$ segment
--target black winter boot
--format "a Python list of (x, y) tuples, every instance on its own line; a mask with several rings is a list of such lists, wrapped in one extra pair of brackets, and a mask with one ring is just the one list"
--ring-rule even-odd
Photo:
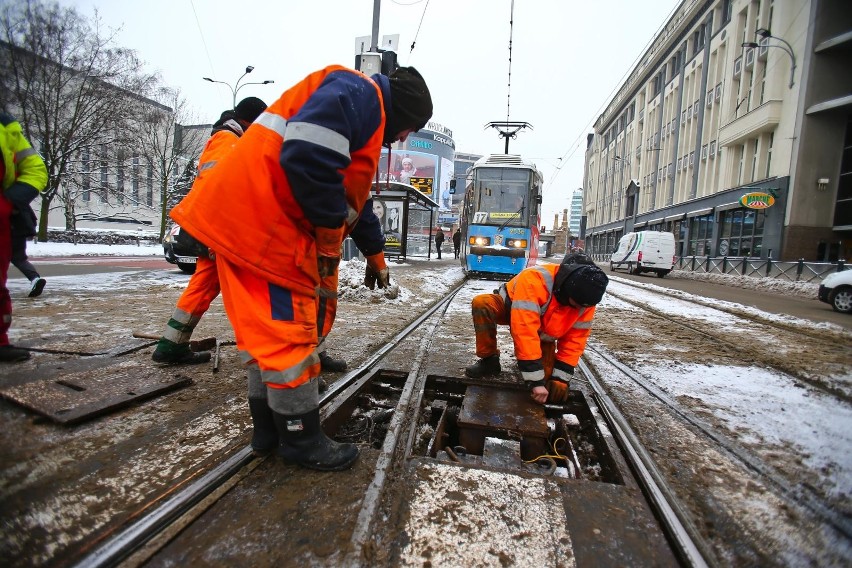
[(358, 456), (359, 450), (354, 444), (346, 443), (337, 443), (326, 436), (321, 427), (319, 407), (304, 414), (298, 415), (286, 415), (273, 412), (275, 424), (277, 428), (281, 442), (278, 448), (278, 453), (286, 462), (295, 463), (304, 467), (324, 471), (339, 471), (349, 468)]
[(480, 378), (486, 375), (498, 375), (501, 371), (501, 367), (499, 359), (499, 355), (493, 355), (491, 356), (479, 359), (477, 362), (470, 366), (466, 367), (465, 371), (465, 375), (471, 378)]
[(18, 362), (30, 359), (31, 355), (30, 352), (24, 349), (15, 347), (11, 345), (2, 345), (0, 348), (0, 362)]
[(321, 371), (342, 372), (347, 369), (347, 363), (341, 359), (333, 359), (325, 350), (319, 354), (321, 365)]
[(269, 407), (266, 398), (249, 398), (249, 407), (253, 425), (253, 434), (251, 442), (251, 446), (255, 455), (262, 456), (270, 454), (279, 444), (278, 432), (273, 415), (273, 411)]

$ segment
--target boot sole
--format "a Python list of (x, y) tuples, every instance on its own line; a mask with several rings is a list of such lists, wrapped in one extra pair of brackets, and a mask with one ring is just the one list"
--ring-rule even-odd
[(306, 462), (290, 458), (281, 454), (280, 451), (277, 455), (282, 458), (284, 463), (290, 465), (297, 465), (302, 467), (319, 471), (344, 471), (342, 470), (350, 469), (357, 459), (360, 454), (359, 450), (351, 460), (342, 464), (331, 466), (309, 462)]

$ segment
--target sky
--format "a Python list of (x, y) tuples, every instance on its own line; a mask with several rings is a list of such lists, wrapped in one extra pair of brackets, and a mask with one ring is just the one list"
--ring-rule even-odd
[[(677, 0), (599, 0), (592, 2), (568, 0), (380, 0), (378, 38), (399, 34), (398, 63), (417, 67), (429, 84), (434, 104), (433, 120), (452, 130), (457, 151), (478, 154), (503, 153), (505, 143), (496, 130), (484, 126), (491, 121), (526, 121), (533, 126), (509, 142), (509, 152), (535, 161), (545, 176), (542, 225), (552, 226), (554, 214), (570, 207), (570, 191), (581, 187), (586, 136), (604, 108), (675, 7)], [(242, 82), (273, 80), (274, 85), (249, 85), (239, 90), (237, 98), (256, 95), (269, 103), (309, 73), (333, 63), (354, 67), (356, 38), (372, 35), (374, 0), (240, 0), (147, 0), (141, 3), (110, 0), (58, 0), (91, 18), (97, 11), (105, 28), (116, 31), (116, 44), (136, 51), (150, 71), (159, 71), (166, 85), (180, 89), (196, 113), (198, 123), (211, 123), (233, 102), (230, 88), (201, 80), (208, 77), (235, 85), (248, 64), (256, 68)], [(511, 81), (509, 57), (511, 31)]]

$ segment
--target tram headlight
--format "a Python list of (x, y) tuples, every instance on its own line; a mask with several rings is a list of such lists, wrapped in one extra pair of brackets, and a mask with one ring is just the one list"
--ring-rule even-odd
[(491, 240), (489, 237), (475, 236), (471, 236), (469, 239), (469, 244), (476, 246), (487, 246), (491, 244)]
[(507, 246), (511, 248), (527, 248), (528, 242), (526, 239), (509, 239), (507, 242)]

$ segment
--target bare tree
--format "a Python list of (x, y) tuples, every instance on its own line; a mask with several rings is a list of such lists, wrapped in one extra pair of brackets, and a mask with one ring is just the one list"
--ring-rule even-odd
[[(132, 130), (134, 105), (128, 102), (151, 90), (158, 81), (157, 76), (143, 73), (142, 64), (133, 51), (114, 46), (115, 32), (105, 32), (96, 13), (91, 21), (81, 16), (75, 9), (40, 0), (10, 0), (0, 10), (0, 62), (0, 102), (0, 107), (17, 116), (30, 139), (45, 159), (49, 176), (48, 186), (41, 197), (39, 240), (46, 240), (48, 214), (54, 201), (65, 210), (66, 229), (75, 230), (76, 219), (75, 206), (81, 193), (86, 196), (86, 177), (97, 171), (92, 167), (96, 162), (101, 170), (103, 163), (121, 156), (121, 148), (126, 147), (130, 139), (124, 134)], [(99, 199), (109, 200), (112, 188), (100, 183), (97, 194)]]
[(198, 158), (210, 131), (210, 125), (182, 126), (195, 121), (188, 108), (187, 102), (178, 90), (162, 87), (149, 97), (160, 105), (140, 104), (137, 109), (138, 124), (135, 131), (137, 151), (148, 158), (160, 196), (159, 205), (159, 237), (162, 242), (164, 236), (168, 219), (167, 214), (169, 210), (186, 192), (194, 177)]

